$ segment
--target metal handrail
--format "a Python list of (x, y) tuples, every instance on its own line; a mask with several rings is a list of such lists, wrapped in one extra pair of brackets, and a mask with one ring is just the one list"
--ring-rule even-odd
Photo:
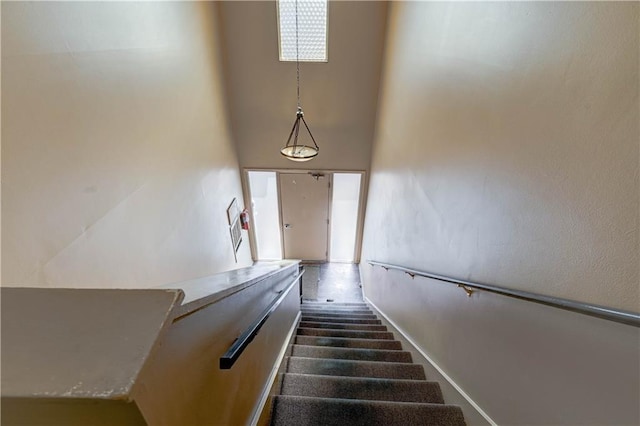
[(295, 278), (271, 303), (249, 327), (238, 336), (230, 347), (219, 360), (220, 369), (230, 369), (234, 364), (246, 348), (253, 340), (269, 317), (279, 306), (294, 286), (301, 278), (304, 273), (304, 268)]
[(455, 284), (464, 289), (469, 297), (473, 292), (470, 288), (481, 290), (535, 303), (570, 311), (595, 317), (637, 327), (640, 327), (640, 314), (634, 312), (616, 309), (608, 307), (549, 296), (523, 291), (510, 289), (498, 286), (479, 283), (448, 277), (424, 271), (417, 270), (380, 262), (368, 260), (367, 263), (373, 266), (378, 266), (382, 267), (386, 270), (391, 269), (402, 271), (412, 277), (419, 276)]

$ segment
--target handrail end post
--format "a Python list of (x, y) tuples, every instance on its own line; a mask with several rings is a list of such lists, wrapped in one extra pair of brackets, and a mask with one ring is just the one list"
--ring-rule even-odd
[(223, 370), (226, 370), (231, 369), (234, 363), (232, 359), (231, 358), (221, 357), (219, 360), (219, 368)]

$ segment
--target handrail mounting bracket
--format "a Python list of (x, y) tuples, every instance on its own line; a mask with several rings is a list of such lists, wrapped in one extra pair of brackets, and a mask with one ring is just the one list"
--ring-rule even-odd
[(458, 284), (457, 286), (463, 289), (468, 297), (471, 297), (474, 292), (475, 291), (471, 289), (462, 284)]

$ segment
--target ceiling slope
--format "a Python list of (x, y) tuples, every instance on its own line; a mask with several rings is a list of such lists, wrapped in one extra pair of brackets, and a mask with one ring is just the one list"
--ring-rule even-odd
[(329, 3), (328, 63), (301, 63), (301, 103), (309, 126), (320, 147), (319, 156), (308, 163), (294, 163), (282, 157), (279, 151), (285, 143), (294, 121), (296, 109), (296, 62), (280, 62), (278, 58), (278, 34), (275, 1), (221, 2), (222, 39), (228, 103), (232, 128), (241, 166), (247, 168), (305, 168), (341, 170), (365, 170), (369, 169), (371, 146), (374, 130), (384, 42), (387, 10), (387, 2), (351, 2), (333, 1)]

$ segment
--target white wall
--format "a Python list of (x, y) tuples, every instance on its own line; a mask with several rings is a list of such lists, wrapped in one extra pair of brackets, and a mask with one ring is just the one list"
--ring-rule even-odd
[(237, 265), (234, 260), (225, 211), (234, 196), (243, 204), (238, 165), (229, 130), (221, 79), (217, 7), (214, 3), (154, 2), (101, 3), (97, 2), (2, 3), (2, 220), (2, 284), (6, 286), (93, 287), (146, 287), (200, 276), (251, 264), (247, 241), (241, 246)]
[[(640, 312), (639, 289), (638, 214), (639, 208), (638, 3), (535, 2), (471, 3), (395, 2), (391, 6), (376, 137), (374, 144), (362, 259), (375, 260), (470, 280)], [(403, 330), (498, 424), (637, 424), (640, 420), (639, 331), (635, 328), (480, 292), (469, 298), (455, 286), (361, 265), (365, 294)]]

